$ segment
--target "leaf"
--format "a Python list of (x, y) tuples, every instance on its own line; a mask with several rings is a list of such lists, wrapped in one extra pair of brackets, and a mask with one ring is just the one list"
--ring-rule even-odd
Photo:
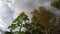
[(29, 22), (28, 16), (27, 15), (23, 15), (21, 19), (21, 20), (25, 21), (28, 20)]
[(28, 28), (31, 26), (30, 24), (26, 23), (23, 25), (23, 27)]
[(14, 20), (12, 23), (16, 23), (18, 19), (17, 18), (15, 19)]
[(22, 24), (22, 23), (19, 19), (17, 22), (17, 26), (21, 26), (19, 25)]
[(24, 34), (24, 32), (20, 31), (19, 30), (18, 34)]
[(9, 27), (13, 30), (17, 27), (16, 24), (13, 24)]

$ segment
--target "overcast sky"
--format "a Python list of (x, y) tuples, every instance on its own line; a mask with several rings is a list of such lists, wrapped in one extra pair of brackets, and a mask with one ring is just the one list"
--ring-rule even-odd
[(38, 8), (40, 6), (45, 6), (46, 8), (51, 10), (51, 12), (56, 13), (54, 14), (59, 15), (60, 12), (58, 11), (56, 11), (58, 10), (50, 6), (50, 3), (54, 0), (0, 0), (0, 29), (3, 29), (1, 30), (6, 31), (8, 26), (10, 25), (13, 19), (17, 17), (20, 13), (24, 11), (25, 13), (31, 17), (31, 14), (29, 13), (31, 13), (33, 9)]

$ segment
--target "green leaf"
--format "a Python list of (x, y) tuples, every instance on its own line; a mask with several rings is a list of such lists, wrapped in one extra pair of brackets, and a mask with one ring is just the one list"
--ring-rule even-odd
[(16, 23), (18, 19), (17, 18), (11, 23)]
[(22, 23), (19, 19), (17, 22), (17, 26), (21, 26), (19, 25), (22, 24)]
[(19, 30), (18, 34), (24, 34), (24, 32), (20, 31)]
[(13, 30), (17, 27), (16, 24), (13, 24), (9, 27)]
[(26, 21), (26, 20), (30, 21), (29, 20), (27, 15), (24, 15), (22, 19), (22, 20)]

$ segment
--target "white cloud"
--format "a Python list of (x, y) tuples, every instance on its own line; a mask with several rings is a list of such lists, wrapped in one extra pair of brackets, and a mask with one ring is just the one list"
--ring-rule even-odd
[(11, 0), (11, 2), (12, 3), (8, 4), (11, 9), (15, 12), (14, 17), (18, 15), (19, 15), (19, 12), (20, 14), (23, 10), (27, 15), (30, 15), (31, 18), (31, 14), (30, 14), (32, 11), (34, 9), (42, 5), (47, 7), (48, 6), (49, 8), (49, 3), (54, 0)]
[(2, 0), (0, 0), (0, 27), (2, 30), (6, 30), (9, 24), (10, 26), (12, 19), (13, 15), (13, 11), (9, 8), (7, 4), (4, 4), (6, 3)]
[(5, 24), (0, 18), (0, 29), (2, 29), (2, 31), (6, 30), (7, 24), (6, 26), (6, 22)]

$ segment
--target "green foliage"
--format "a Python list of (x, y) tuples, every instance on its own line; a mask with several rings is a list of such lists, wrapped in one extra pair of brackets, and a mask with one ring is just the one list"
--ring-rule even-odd
[(5, 34), (15, 34), (12, 32), (7, 32), (6, 30)]
[(15, 23), (20, 20), (24, 20), (25, 21), (30, 19), (26, 18), (29, 16), (25, 15), (25, 13), (23, 12), (12, 22)]
[(60, 0), (56, 0), (52, 2), (51, 5), (52, 6), (58, 9), (60, 9)]
[[(50, 10), (48, 10), (44, 7), (39, 7), (37, 11), (36, 9), (32, 12), (33, 16), (35, 16), (37, 20), (39, 20), (41, 23), (42, 24), (45, 26), (48, 31), (51, 31), (49, 30), (53, 27), (52, 25), (51, 27), (51, 23), (54, 23), (55, 23), (56, 15), (50, 12)], [(54, 18), (53, 21), (50, 23), (50, 19), (51, 21), (53, 17)], [(52, 24), (53, 26), (54, 24)]]
[(42, 24), (41, 23), (41, 22), (34, 17), (31, 19), (31, 23), (25, 23), (23, 27), (27, 28), (26, 29), (26, 30), (25, 34), (43, 34), (42, 30), (46, 29), (44, 28), (46, 27)]
[(24, 34), (24, 32), (19, 31), (18, 34)]
[[(43, 7), (39, 7), (39, 11), (38, 10), (35, 10), (32, 13), (33, 15), (32, 19), (32, 18), (30, 23), (28, 18), (28, 16), (23, 13), (20, 14), (18, 17), (14, 20), (10, 27), (9, 27), (11, 31), (14, 30), (19, 26), (20, 28), (19, 31), (17, 32), (18, 34), (46, 34), (46, 32), (45, 31), (47, 31), (49, 33), (53, 26), (51, 26), (50, 22), (48, 21), (51, 20), (52, 18), (54, 18), (53, 21), (55, 21), (55, 18), (56, 17), (55, 14), (51, 13), (50, 11)], [(21, 29), (23, 27), (26, 28), (26, 31), (24, 32), (21, 31)], [(24, 22), (25, 24), (22, 23)], [(52, 22), (51, 23), (52, 23)], [(53, 24), (52, 24), (53, 25)]]
[[(32, 18), (30, 23), (28, 17), (27, 19), (28, 16), (23, 13), (21, 13), (13, 22), (11, 25), (10, 27), (9, 25), (9, 27), (11, 31), (14, 30), (19, 26), (21, 29), (21, 26), (25, 28), (27, 29), (25, 30), (27, 31), (23, 32), (20, 30), (16, 33), (20, 34), (37, 34), (42, 33), (41, 28), (42, 30), (45, 29), (45, 25), (44, 27), (40, 22), (40, 21), (35, 18)], [(25, 24), (21, 24), (23, 23), (24, 20), (25, 22)], [(27, 21), (28, 21), (28, 22), (27, 23)], [(24, 26), (22, 26), (22, 25), (23, 25)], [(27, 33), (27, 32), (28, 32), (29, 33)]]
[[(24, 22), (29, 21), (27, 14), (26, 16), (24, 12), (23, 12), (12, 22), (11, 26), (7, 27), (11, 30), (10, 31), (14, 30), (19, 26), (21, 30), (23, 23)], [(23, 31), (22, 33), (20, 29), (17, 33), (19, 34), (23, 34)]]
[(17, 27), (16, 24), (11, 24), (10, 28), (13, 29), (15, 29)]

